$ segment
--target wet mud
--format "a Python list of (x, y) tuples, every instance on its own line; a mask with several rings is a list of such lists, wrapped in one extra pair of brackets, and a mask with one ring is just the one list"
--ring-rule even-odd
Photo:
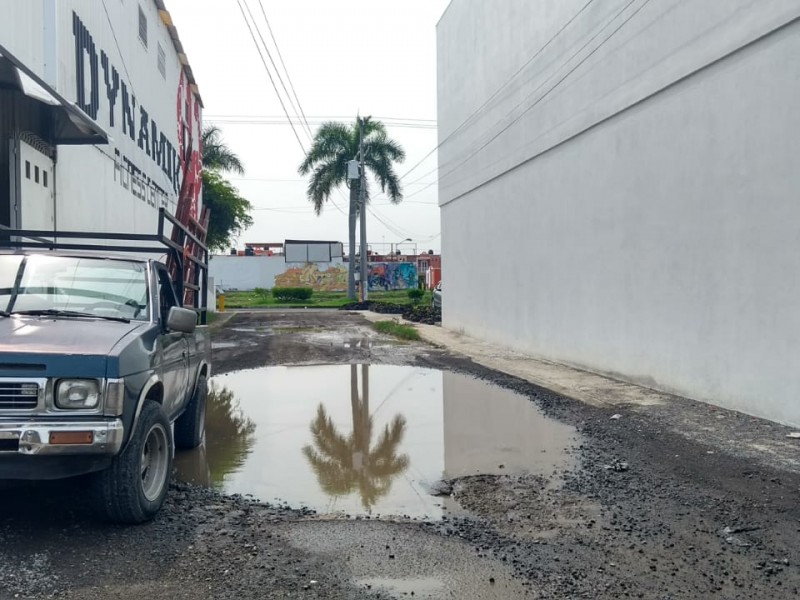
[[(204, 485), (174, 484), (163, 512), (151, 524), (127, 529), (99, 523), (86, 505), (81, 481), (4, 489), (0, 514), (0, 598), (406, 598), (653, 598), (783, 599), (797, 597), (800, 578), (800, 477), (787, 460), (768, 464), (736, 451), (733, 435), (721, 446), (719, 428), (712, 436), (680, 435), (667, 409), (591, 408), (426, 344), (400, 342), (376, 333), (362, 317), (339, 310), (239, 313), (213, 327), (215, 394), (204, 454), (178, 456), (177, 477)], [(727, 413), (714, 423), (732, 423), (738, 438), (755, 438), (770, 426)], [(704, 410), (684, 401), (672, 406), (682, 414), (681, 427)], [(385, 443), (370, 480), (358, 481), (384, 439)], [(327, 372), (325, 389), (313, 388), (318, 368)], [(418, 521), (396, 514), (417, 511)]]

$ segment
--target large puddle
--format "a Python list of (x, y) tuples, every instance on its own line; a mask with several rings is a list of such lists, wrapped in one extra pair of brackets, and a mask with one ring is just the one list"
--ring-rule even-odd
[(458, 508), (450, 499), (432, 495), (441, 480), (476, 474), (508, 474), (531, 473), (549, 476), (571, 464), (569, 450), (576, 440), (573, 428), (544, 417), (528, 398), (459, 374), (411, 367), (347, 365), (343, 366), (273, 367), (244, 371), (213, 378), (208, 407), (206, 444), (195, 451), (179, 453), (176, 458), (179, 479), (253, 497), (266, 502), (279, 501), (329, 514), (400, 516), (437, 518)]

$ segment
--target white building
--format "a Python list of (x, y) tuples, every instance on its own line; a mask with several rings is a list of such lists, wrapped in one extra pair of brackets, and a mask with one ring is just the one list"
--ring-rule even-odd
[(444, 326), (534, 355), (787, 423), (800, 425), (800, 199), (800, 75), (800, 2), (796, 0), (602, 0), (454, 0), (438, 24), (439, 170), (445, 268)]
[(174, 212), (181, 183), (188, 177), (195, 213), (199, 210), (201, 161), (199, 151), (202, 106), (195, 81), (168, 11), (161, 0), (0, 0), (0, 215), (0, 225), (28, 229), (97, 230), (154, 233), (160, 206)]

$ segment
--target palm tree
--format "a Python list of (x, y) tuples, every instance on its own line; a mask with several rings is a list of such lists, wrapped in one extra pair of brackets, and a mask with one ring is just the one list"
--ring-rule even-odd
[(203, 203), (210, 211), (209, 226), (206, 243), (210, 249), (219, 251), (230, 246), (231, 242), (254, 223), (249, 213), (252, 207), (249, 201), (240, 195), (238, 191), (222, 174), (229, 172), (242, 175), (245, 171), (242, 161), (228, 146), (223, 140), (221, 130), (215, 126), (205, 126), (201, 134)]
[[(368, 117), (359, 118), (351, 125), (339, 122), (327, 122), (320, 127), (314, 137), (312, 145), (298, 170), (301, 175), (312, 174), (307, 190), (307, 195), (318, 215), (334, 190), (343, 184), (348, 185), (347, 161), (356, 159), (359, 151), (360, 131), (363, 121), (364, 137), (363, 142), (365, 166), (392, 203), (399, 203), (403, 197), (399, 178), (394, 169), (394, 164), (405, 160), (405, 152), (399, 144), (389, 138), (383, 124)], [(350, 184), (349, 213), (349, 243), (348, 298), (355, 299), (355, 268), (356, 224), (359, 208), (360, 180), (355, 180)], [(369, 196), (367, 188), (366, 193), (367, 200)]]
[(227, 145), (223, 140), (221, 130), (216, 126), (205, 126), (201, 134), (202, 154), (202, 162), (204, 168), (220, 172), (232, 172), (243, 176), (245, 170), (243, 164), (240, 159)]
[(390, 491), (392, 480), (408, 468), (409, 460), (407, 455), (397, 456), (397, 449), (405, 434), (406, 420), (399, 414), (384, 429), (375, 445), (371, 447), (373, 432), (373, 419), (369, 412), (369, 398), (368, 365), (362, 365), (362, 398), (358, 396), (357, 365), (351, 365), (351, 401), (353, 432), (347, 438), (338, 432), (322, 404), (318, 406), (317, 414), (310, 427), (315, 446), (308, 445), (303, 448), (303, 452), (316, 474), (321, 487), (326, 494), (333, 497), (346, 495), (357, 490), (363, 506), (369, 511), (376, 501)]

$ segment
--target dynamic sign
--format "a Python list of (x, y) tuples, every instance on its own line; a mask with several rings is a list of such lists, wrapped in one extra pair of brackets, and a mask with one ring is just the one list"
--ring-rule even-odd
[[(192, 140), (198, 141), (201, 127), (199, 102), (193, 99), (183, 69), (177, 90), (177, 148), (159, 126), (142, 103), (138, 103), (130, 81), (126, 81), (103, 49), (98, 49), (91, 34), (77, 14), (73, 11), (73, 29), (75, 58), (76, 104), (94, 120), (98, 120), (101, 102), (106, 104), (108, 116), (108, 127), (119, 130), (141, 150), (141, 158), (152, 161), (162, 172), (172, 188), (171, 193), (177, 194), (184, 178), (189, 177), (194, 191), (194, 213), (196, 214), (200, 191), (200, 147), (193, 148)], [(137, 166), (137, 161), (115, 149), (115, 178), (119, 175), (120, 184), (137, 197), (156, 207), (167, 206), (169, 193)]]

